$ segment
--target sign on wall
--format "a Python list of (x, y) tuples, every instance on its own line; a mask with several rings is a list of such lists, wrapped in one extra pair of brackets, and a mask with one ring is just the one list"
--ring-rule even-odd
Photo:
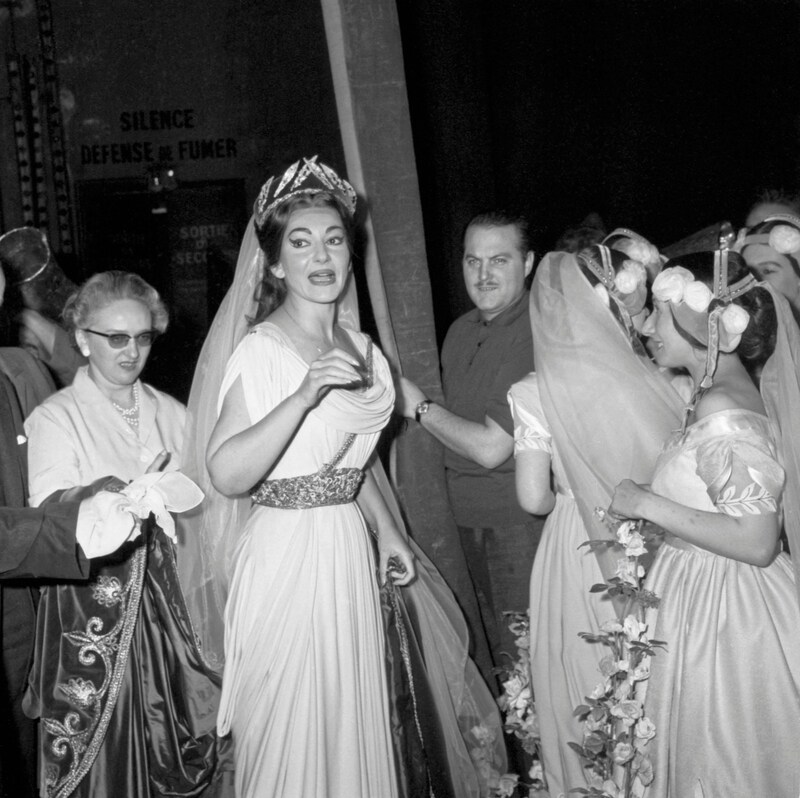
[(233, 277), (240, 242), (247, 219), (243, 180), (231, 180), (179, 183), (173, 190), (154, 193), (141, 181), (84, 181), (77, 186), (82, 248), (80, 254), (83, 277), (108, 269), (121, 269), (138, 273), (159, 291), (169, 306), (171, 317), (170, 330), (153, 350), (146, 378), (158, 387), (182, 399), (187, 398), (196, 359), (213, 316)]

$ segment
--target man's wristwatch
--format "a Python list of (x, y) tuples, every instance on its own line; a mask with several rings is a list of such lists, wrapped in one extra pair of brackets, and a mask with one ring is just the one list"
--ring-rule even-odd
[(417, 404), (415, 408), (414, 414), (414, 418), (417, 423), (421, 423), (421, 416), (429, 412), (430, 405), (434, 403), (430, 399), (425, 399)]

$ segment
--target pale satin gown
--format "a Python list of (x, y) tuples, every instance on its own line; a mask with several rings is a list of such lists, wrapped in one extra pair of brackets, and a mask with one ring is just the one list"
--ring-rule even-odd
[(567, 744), (583, 740), (583, 725), (572, 713), (602, 680), (598, 662), (610, 652), (606, 647), (588, 642), (578, 636), (580, 632), (598, 633), (602, 623), (615, 617), (611, 602), (590, 590), (591, 586), (604, 581), (596, 557), (588, 547), (578, 548), (589, 539), (577, 504), (568, 485), (542, 409), (536, 376), (533, 372), (510, 388), (509, 396), (514, 422), (515, 454), (527, 450), (540, 450), (550, 454), (556, 492), (555, 506), (547, 519), (533, 565), (530, 587), (530, 634), (532, 682), (542, 744), (543, 765), (551, 798), (558, 798), (587, 783), (583, 761)]
[[(666, 641), (667, 649), (654, 657), (645, 696), (645, 710), (656, 725), (656, 737), (651, 743), (655, 777), (647, 798), (796, 798), (800, 792), (800, 617), (791, 562), (785, 553), (764, 568), (721, 557), (667, 535), (645, 584), (661, 598), (660, 609), (649, 617), (652, 638)], [(729, 410), (711, 414), (672, 439), (658, 460), (651, 490), (688, 507), (735, 516), (773, 511), (780, 503), (785, 474), (777, 461), (771, 422), (764, 416), (745, 410)]]
[[(396, 795), (396, 781), (389, 727), (383, 632), (373, 543), (357, 504), (348, 504), (296, 510), (253, 505), (238, 545), (226, 611), (226, 660), (218, 731), (233, 733), (236, 761), (236, 789), (238, 798), (337, 798), (391, 798)], [(374, 348), (374, 385), (364, 390), (332, 390), (306, 418), (269, 475), (270, 480), (312, 474), (334, 458), (349, 432), (356, 439), (338, 467), (364, 467), (393, 409), (394, 392), (387, 362)], [(229, 361), (221, 398), (240, 376), (250, 420), (255, 423), (298, 387), (309, 369), (280, 329), (265, 321), (244, 338)], [(367, 336), (350, 333), (362, 354), (367, 350)]]

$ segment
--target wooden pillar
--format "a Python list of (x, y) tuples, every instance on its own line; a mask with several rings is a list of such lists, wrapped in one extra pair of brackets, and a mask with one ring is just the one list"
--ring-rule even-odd
[[(434, 400), (442, 397), (430, 285), (398, 21), (394, 0), (321, 0), (324, 16), (348, 175), (359, 194), (366, 198), (369, 216), (367, 226), (371, 241), (366, 256), (367, 279), (382, 346), (394, 367), (414, 381)], [(411, 421), (395, 439), (394, 477), (413, 537), (429, 555), (458, 596), (471, 595), (466, 565), (448, 503), (441, 444)]]

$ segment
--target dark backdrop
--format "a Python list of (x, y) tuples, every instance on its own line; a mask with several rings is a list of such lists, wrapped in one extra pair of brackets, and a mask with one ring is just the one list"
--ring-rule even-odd
[(577, 223), (590, 211), (599, 212), (608, 230), (620, 225), (633, 228), (664, 246), (724, 217), (739, 225), (759, 191), (766, 187), (797, 190), (800, 95), (800, 9), (794, 0), (602, 0), (398, 0), (409, 93), (439, 334), (469, 305), (460, 279), (460, 243), (463, 226), (472, 214), (493, 206), (519, 209), (532, 219), (538, 251), (547, 251), (566, 227)]

